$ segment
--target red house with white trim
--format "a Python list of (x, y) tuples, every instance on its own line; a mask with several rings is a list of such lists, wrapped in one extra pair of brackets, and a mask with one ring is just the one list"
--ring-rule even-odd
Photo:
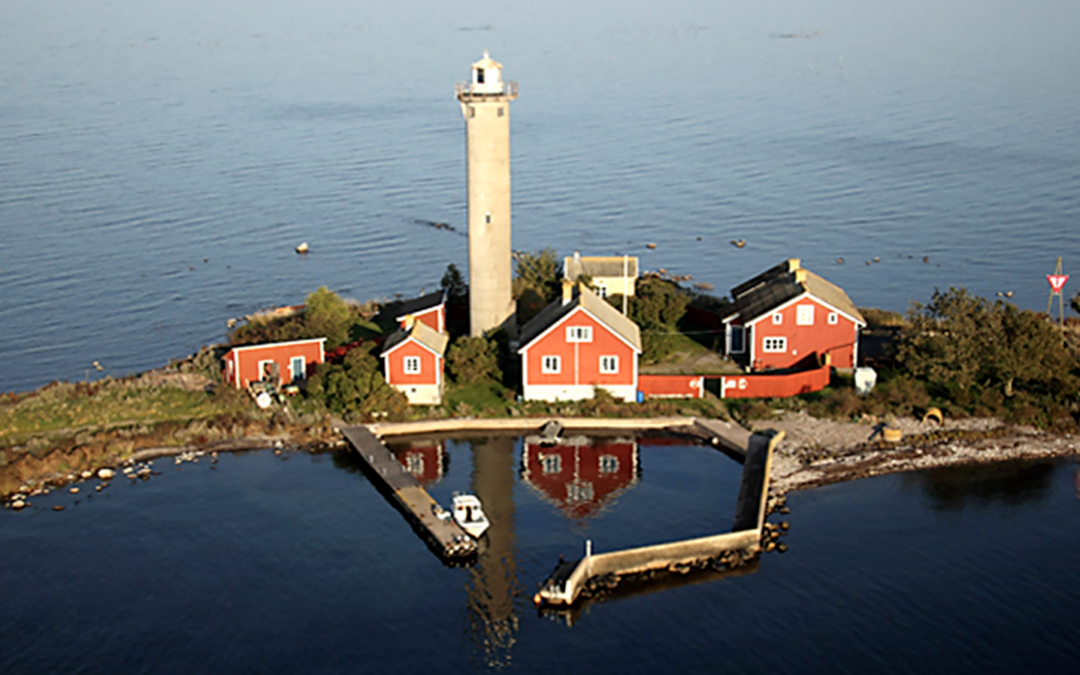
[(310, 339), (285, 342), (240, 346), (232, 348), (223, 358), (224, 366), (223, 378), (225, 382), (237, 388), (245, 388), (252, 382), (264, 380), (271, 381), (278, 387), (305, 380), (315, 365), (325, 362), (325, 338)]
[(828, 353), (835, 368), (853, 368), (857, 365), (859, 329), (866, 325), (866, 321), (848, 296), (840, 287), (801, 267), (799, 259), (790, 259), (733, 289), (734, 312), (724, 318), (727, 354), (752, 370), (785, 369), (815, 364)]
[(395, 451), (395, 455), (404, 468), (417, 479), (420, 484), (425, 486), (433, 484), (442, 479), (445, 473), (449, 460), (442, 440), (411, 441), (405, 448)]
[(522, 456), (521, 475), (523, 482), (539, 492), (545, 499), (559, 507), (570, 519), (581, 520), (591, 517), (598, 513), (621, 493), (637, 484), (640, 471), (638, 444), (631, 438), (591, 439), (583, 437), (566, 438), (556, 445), (544, 446), (537, 435), (525, 438)]
[(385, 342), (381, 354), (384, 364), (384, 371), (387, 383), (405, 394), (411, 404), (437, 405), (441, 402), (444, 385), (444, 357), (448, 342), (447, 334), (436, 331), (424, 323), (407, 318), (406, 327), (395, 332)]
[(636, 400), (638, 385), (638, 358), (643, 350), (638, 326), (585, 286), (564, 279), (562, 299), (549, 305), (523, 327), (520, 333), (523, 395), (526, 400), (578, 400), (592, 398), (598, 388), (604, 388), (620, 399), (632, 401)]

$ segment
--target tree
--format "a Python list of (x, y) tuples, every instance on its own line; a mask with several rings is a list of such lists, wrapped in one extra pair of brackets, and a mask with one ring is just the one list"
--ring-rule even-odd
[(1070, 304), (1072, 309), (1080, 315), (1080, 291), (1078, 291), (1076, 295), (1071, 299)]
[(455, 304), (464, 304), (468, 298), (468, 286), (462, 274), (456, 264), (452, 263), (447, 266), (447, 269), (440, 282), (440, 288), (446, 292), (447, 296), (447, 302)]
[(561, 282), (563, 275), (562, 263), (559, 261), (555, 250), (549, 247), (537, 252), (521, 252), (515, 254), (516, 276), (513, 285), (514, 298), (519, 298), (527, 289), (535, 292), (545, 304), (552, 302), (561, 295)]
[(349, 352), (341, 365), (321, 366), (308, 382), (307, 392), (310, 397), (321, 399), (328, 409), (334, 412), (365, 417), (374, 412), (386, 412), (396, 418), (402, 417), (409, 406), (404, 394), (388, 385), (382, 375), (378, 359), (366, 349), (358, 348)]
[(349, 331), (352, 320), (352, 313), (348, 305), (340, 296), (323, 286), (308, 295), (305, 302), (306, 308), (304, 315), (304, 337), (326, 337), (328, 347), (334, 347), (349, 342)]
[[(639, 327), (642, 334), (643, 348), (642, 360), (656, 362), (671, 353), (673, 346), (671, 335), (678, 332), (677, 325), (685, 313), (690, 300), (689, 295), (672, 282), (655, 277), (649, 277), (638, 280), (635, 296), (628, 302), (629, 316)], [(621, 302), (621, 298), (609, 298), (612, 303)]]
[(496, 342), (482, 337), (465, 337), (459, 338), (452, 343), (447, 351), (446, 362), (448, 373), (458, 384), (472, 383), (484, 380), (498, 381), (501, 376), (501, 371), (498, 365), (498, 356)]
[(916, 305), (910, 313), (910, 324), (902, 334), (897, 356), (900, 365), (913, 375), (925, 381), (941, 396), (971, 399), (971, 391), (998, 389), (1007, 399), (1019, 391), (1060, 397), (1073, 395), (1079, 381), (1075, 373), (1078, 364), (1064, 347), (1059, 331), (1042, 316), (999, 301), (993, 304), (982, 298), (971, 295), (964, 289), (950, 288), (948, 292), (935, 291), (928, 306)]

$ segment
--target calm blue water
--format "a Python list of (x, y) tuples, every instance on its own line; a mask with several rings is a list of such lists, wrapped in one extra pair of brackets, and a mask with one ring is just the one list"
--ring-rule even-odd
[(346, 454), (223, 455), (218, 465), (155, 463), (162, 474), (145, 483), (119, 482), (89, 498), (61, 492), (35, 499), (33, 511), (0, 513), (1, 669), (5, 672), (431, 672), (747, 672), (771, 669), (784, 672), (1067, 672), (1080, 653), (1080, 562), (1077, 466), (1071, 462), (883, 477), (792, 495), (787, 554), (766, 554), (755, 574), (627, 595), (588, 605), (570, 618), (538, 613), (528, 599), (561, 555), (577, 556), (586, 537), (601, 550), (717, 531), (730, 525), (740, 467), (711, 448), (642, 445), (637, 479), (586, 519), (571, 517), (524, 480), (520, 439), (450, 443), (445, 475), (429, 489), (444, 504), (454, 489), (481, 488), (494, 477), (502, 488), (484, 497), (493, 522), (486, 551), (474, 568), (444, 568)]
[[(865, 3), (840, 0), (640, 3), (556, 0), (541, 6), (433, 2), (391, 3), (266, 0), (212, 2), (0, 0), (0, 344), (4, 344), (0, 390), (27, 390), (54, 379), (81, 379), (95, 359), (115, 376), (156, 366), (223, 337), (225, 320), (262, 307), (297, 302), (320, 284), (361, 300), (434, 289), (447, 263), (466, 264), (465, 237), (416, 225), (416, 218), (464, 225), (464, 129), (452, 88), (487, 47), (522, 88), (512, 114), (515, 248), (640, 254), (646, 268), (688, 273), (722, 291), (789, 256), (844, 286), (858, 303), (902, 310), (938, 286), (963, 285), (984, 296), (1011, 289), (1019, 306), (1045, 309), (1047, 274), (1060, 254), (1068, 270), (1080, 260), (1080, 51), (1075, 46), (1080, 6), (1068, 0)], [(312, 246), (307, 258), (291, 252), (303, 240)], [(727, 244), (737, 237), (750, 242), (740, 251)]]

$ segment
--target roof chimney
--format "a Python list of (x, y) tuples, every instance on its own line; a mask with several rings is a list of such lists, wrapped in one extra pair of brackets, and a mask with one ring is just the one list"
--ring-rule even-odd
[(800, 269), (800, 259), (795, 258), (791, 258), (787, 260), (789, 272), (793, 272)]
[(575, 284), (573, 280), (567, 279), (562, 279), (562, 305), (567, 305), (573, 298), (573, 291)]
[(807, 278), (807, 270), (799, 268), (794, 271), (794, 274), (796, 283), (802, 284), (806, 282)]
[(415, 323), (415, 316), (412, 314), (407, 314), (403, 319), (402, 323), (403, 327), (406, 331), (411, 331)]

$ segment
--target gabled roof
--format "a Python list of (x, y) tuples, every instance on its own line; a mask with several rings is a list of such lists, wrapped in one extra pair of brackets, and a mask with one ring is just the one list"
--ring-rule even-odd
[(417, 321), (408, 329), (400, 329), (396, 331), (388, 338), (384, 344), (381, 356), (386, 356), (392, 351), (410, 339), (414, 340), (437, 355), (444, 356), (449, 339), (446, 334), (438, 332), (421, 322)]
[(798, 259), (790, 259), (731, 289), (737, 312), (744, 324), (748, 324), (802, 295), (807, 294), (849, 316), (857, 322), (866, 323), (859, 311), (843, 289), (802, 267)]
[[(622, 277), (635, 278), (639, 275), (638, 266), (638, 258), (634, 256), (603, 256), (582, 256), (576, 255), (564, 258), (564, 277), (571, 280), (577, 280), (579, 276), (584, 275), (591, 277)], [(624, 265), (626, 270), (624, 275)]]
[(624, 316), (609, 303), (581, 284), (577, 284), (572, 298), (564, 303), (562, 299), (557, 300), (546, 307), (521, 329), (519, 354), (533, 342), (574, 311), (580, 307), (638, 351), (642, 352), (642, 343), (638, 326), (631, 320)]
[(418, 314), (436, 308), (446, 302), (446, 290), (441, 290), (436, 292), (428, 294), (412, 299), (390, 303), (382, 310), (386, 314), (394, 316), (395, 320), (400, 321), (410, 314)]
[(232, 346), (223, 358), (225, 358), (231, 353), (251, 350), (263, 348), (280, 347), (318, 343), (324, 344), (328, 338), (323, 337), (319, 338), (302, 339), (282, 342), (260, 343), (245, 345)]

